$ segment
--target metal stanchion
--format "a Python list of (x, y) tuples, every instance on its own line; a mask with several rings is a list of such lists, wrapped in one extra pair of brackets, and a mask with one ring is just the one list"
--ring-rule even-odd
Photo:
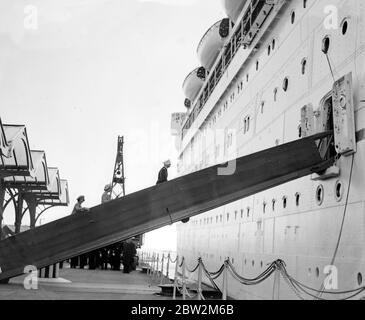
[(224, 263), (223, 280), (223, 289), (222, 300), (227, 300), (227, 296), (228, 276), (227, 278), (228, 274), (228, 266), (227, 259)]
[(186, 265), (185, 258), (183, 258), (182, 271), (182, 284), (183, 296), (183, 300), (186, 300)]
[(176, 257), (175, 271), (174, 278), (173, 295), (173, 300), (176, 300), (176, 296), (177, 282), (177, 277), (179, 261), (179, 256)]
[(161, 265), (161, 280), (160, 285), (163, 285), (164, 273), (163, 275), (164, 269), (164, 258), (165, 260), (164, 254), (162, 254)]
[(198, 260), (199, 265), (198, 272), (198, 300), (202, 300), (203, 296), (202, 295), (202, 261), (201, 256)]
[(169, 273), (170, 259), (170, 254), (169, 252), (167, 259), (167, 266), (166, 277), (169, 283), (170, 280), (169, 277)]

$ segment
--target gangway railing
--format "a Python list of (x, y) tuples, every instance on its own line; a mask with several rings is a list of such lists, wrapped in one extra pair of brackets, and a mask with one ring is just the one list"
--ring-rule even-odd
[(98, 206), (91, 208), (90, 212), (70, 216), (22, 233), (0, 242), (0, 280), (9, 278), (23, 274), (26, 267), (33, 266), (39, 269), (91, 251), (180, 221), (265, 190), (310, 174), (323, 172), (333, 164), (335, 159), (322, 156), (318, 148), (319, 142), (331, 136), (332, 132), (326, 132), (295, 141), (230, 161), (228, 167), (217, 165), (126, 196)]

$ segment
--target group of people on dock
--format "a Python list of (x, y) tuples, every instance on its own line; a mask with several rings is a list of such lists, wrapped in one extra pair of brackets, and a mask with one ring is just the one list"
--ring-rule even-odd
[(103, 270), (108, 270), (121, 271), (121, 262), (123, 265), (123, 272), (128, 273), (136, 269), (137, 262), (136, 251), (136, 246), (133, 241), (130, 239), (126, 241), (121, 242), (96, 250), (90, 252), (70, 259), (70, 267), (84, 269), (87, 265), (89, 270), (94, 270), (98, 269)]

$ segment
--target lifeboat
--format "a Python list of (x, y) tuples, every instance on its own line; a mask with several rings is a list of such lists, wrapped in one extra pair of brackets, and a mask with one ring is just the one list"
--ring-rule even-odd
[[(188, 101), (193, 102), (204, 84), (206, 71), (203, 67), (199, 67), (192, 71), (185, 79), (183, 83), (183, 89), (185, 96), (186, 97)], [(186, 104), (187, 102), (184, 104), (188, 107)]]
[(247, 0), (222, 0), (222, 3), (225, 11), (227, 15), (231, 20), (235, 24)]
[(201, 64), (205, 69), (209, 71), (213, 65), (216, 59), (224, 44), (225, 40), (229, 34), (229, 29), (230, 22), (228, 18), (223, 19), (217, 22), (211, 27), (209, 29), (202, 38), (198, 46), (197, 50), (198, 58)]

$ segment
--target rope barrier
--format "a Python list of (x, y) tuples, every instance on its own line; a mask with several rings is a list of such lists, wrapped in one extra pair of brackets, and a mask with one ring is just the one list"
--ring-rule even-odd
[[(193, 269), (189, 269), (186, 265), (185, 257), (183, 256), (179, 265), (179, 256), (176, 256), (175, 261), (171, 261), (170, 253), (167, 258), (168, 263), (170, 262), (175, 263), (175, 272), (173, 285), (174, 289), (173, 295), (173, 299), (176, 299), (176, 291), (180, 292), (185, 300), (186, 296), (191, 299), (196, 298), (199, 300), (205, 300), (202, 291), (202, 278), (204, 274), (210, 282), (215, 290), (222, 293), (222, 299), (227, 299), (228, 283), (228, 273), (238, 282), (246, 286), (250, 286), (257, 285), (266, 281), (273, 275), (275, 275), (273, 286), (273, 299), (279, 299), (280, 285), (280, 281), (281, 277), (298, 299), (305, 300), (305, 296), (313, 298), (317, 300), (327, 300), (317, 295), (325, 294), (334, 297), (341, 295), (345, 296), (338, 300), (349, 300), (365, 292), (365, 286), (356, 289), (341, 291), (328, 291), (315, 289), (302, 283), (290, 275), (287, 270), (285, 262), (279, 259), (271, 263), (261, 274), (254, 278), (247, 278), (240, 275), (228, 258), (221, 267), (216, 272), (210, 272), (206, 267), (202, 259), (198, 258), (198, 263)], [(193, 295), (189, 291), (186, 286), (186, 271), (193, 273), (198, 270), (198, 287), (197, 294)], [(159, 255), (152, 254), (152, 278), (158, 271)], [(223, 275), (223, 293), (215, 282), (215, 281)], [(179, 287), (178, 274), (178, 268), (182, 268), (182, 282)], [(162, 259), (162, 269), (161, 273), (163, 273), (163, 262), (165, 258), (163, 254)]]

